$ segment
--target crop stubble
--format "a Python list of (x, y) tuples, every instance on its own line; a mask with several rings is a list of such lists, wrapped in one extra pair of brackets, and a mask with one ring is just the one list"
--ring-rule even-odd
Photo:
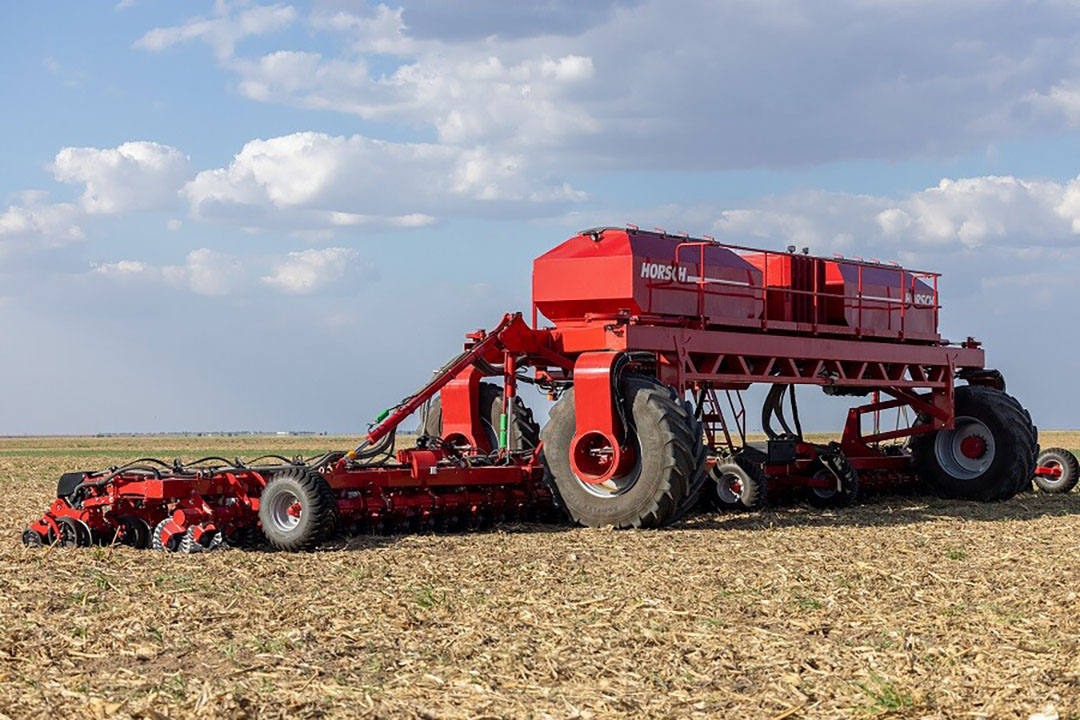
[[(1080, 602), (1076, 597), (1080, 548), (1080, 497), (1025, 496), (1000, 506), (881, 496), (853, 510), (829, 513), (796, 506), (759, 514), (698, 516), (664, 532), (616, 532), (514, 524), (478, 534), (351, 538), (309, 556), (241, 550), (190, 557), (111, 549), (27, 551), (18, 542), (20, 530), (46, 506), (61, 470), (108, 465), (142, 454), (306, 452), (347, 443), (323, 438), (3, 439), (0, 447), (0, 716), (19, 717), (67, 712), (82, 716), (160, 716), (587, 717), (1025, 717), (1053, 702), (1064, 716), (1080, 717)], [(1080, 446), (1080, 434), (1045, 435), (1042, 443)]]

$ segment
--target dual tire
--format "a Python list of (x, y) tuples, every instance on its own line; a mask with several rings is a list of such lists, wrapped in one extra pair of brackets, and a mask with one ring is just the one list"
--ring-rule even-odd
[[(712, 500), (715, 507), (725, 510), (755, 510), (765, 508), (770, 502), (769, 480), (761, 465), (738, 455), (721, 461), (709, 472), (713, 485)], [(824, 509), (835, 509), (847, 507), (855, 503), (859, 496), (860, 489), (857, 472), (841, 452), (830, 450), (821, 454), (809, 470), (815, 479), (820, 479), (830, 483), (831, 487), (815, 487), (808, 489), (806, 497), (812, 506)]]
[(955, 388), (955, 427), (951, 430), (941, 430), (914, 436), (910, 443), (913, 465), (920, 480), (932, 491), (942, 497), (987, 502), (1008, 500), (1030, 485), (1038, 454), (1038, 436), (1029, 414), (1016, 399), (1002, 391), (988, 386), (968, 385)]
[(860, 488), (857, 472), (845, 456), (838, 450), (831, 449), (820, 454), (812, 469), (815, 478), (826, 480), (832, 485), (828, 488), (810, 487), (807, 497), (808, 502), (815, 507), (823, 509), (836, 509), (848, 507), (854, 504), (859, 498)]

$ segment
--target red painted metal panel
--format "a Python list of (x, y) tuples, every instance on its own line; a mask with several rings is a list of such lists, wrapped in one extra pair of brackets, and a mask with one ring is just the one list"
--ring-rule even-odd
[(563, 330), (614, 317), (638, 318), (645, 323), (702, 327), (758, 327), (763, 330), (813, 334), (848, 335), (939, 342), (937, 274), (917, 272), (886, 264), (770, 251), (639, 230), (609, 228), (581, 233), (537, 259), (534, 265), (534, 308)]
[(612, 395), (612, 369), (621, 354), (612, 352), (584, 353), (575, 364), (575, 409), (576, 431), (571, 445), (570, 460), (577, 475), (587, 482), (601, 483), (620, 473), (633, 459), (624, 442), (624, 432), (614, 406), (615, 400)]
[(488, 435), (483, 426), (479, 408), (479, 390), (482, 374), (476, 367), (468, 367), (442, 388), (441, 393), (443, 420), (442, 437), (455, 445), (465, 445), (477, 448), (484, 452), (493, 451)]

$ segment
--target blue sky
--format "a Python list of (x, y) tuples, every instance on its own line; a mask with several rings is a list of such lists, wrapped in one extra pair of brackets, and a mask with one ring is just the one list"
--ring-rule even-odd
[[(0, 5), (3, 162), (0, 177), (0, 369), (5, 379), (0, 434), (241, 428), (359, 431), (378, 410), (408, 393), (459, 347), (463, 332), (494, 323), (505, 310), (528, 308), (531, 259), (583, 227), (632, 222), (770, 247), (810, 246), (814, 251), (891, 259), (943, 272), (944, 331), (953, 339), (976, 335), (1043, 427), (1076, 427), (1071, 379), (1080, 368), (1075, 337), (1080, 205), (1080, 5), (1062, 0), (1038, 2), (896, 0), (604, 1), (368, 3), (356, 0), (301, 2), (48, 1)], [(844, 407), (834, 401), (808, 404), (813, 428), (840, 427)]]

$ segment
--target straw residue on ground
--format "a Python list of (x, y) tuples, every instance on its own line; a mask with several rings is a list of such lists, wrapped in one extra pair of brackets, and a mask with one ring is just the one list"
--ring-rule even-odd
[(520, 525), (469, 535), (352, 538), (310, 555), (238, 551), (199, 556), (164, 555), (119, 549), (25, 551), (18, 540), (21, 529), (47, 505), (61, 470), (113, 464), (135, 455), (315, 451), (334, 441), (321, 438), (9, 439), (0, 442), (0, 716), (352, 716), (442, 718), (562, 717), (1026, 717), (1052, 703), (1063, 717), (1080, 717), (1080, 498), (1027, 495), (1004, 505), (982, 505), (909, 497), (880, 497), (847, 511), (824, 512), (796, 506), (754, 515), (705, 514), (661, 532), (621, 532)]

